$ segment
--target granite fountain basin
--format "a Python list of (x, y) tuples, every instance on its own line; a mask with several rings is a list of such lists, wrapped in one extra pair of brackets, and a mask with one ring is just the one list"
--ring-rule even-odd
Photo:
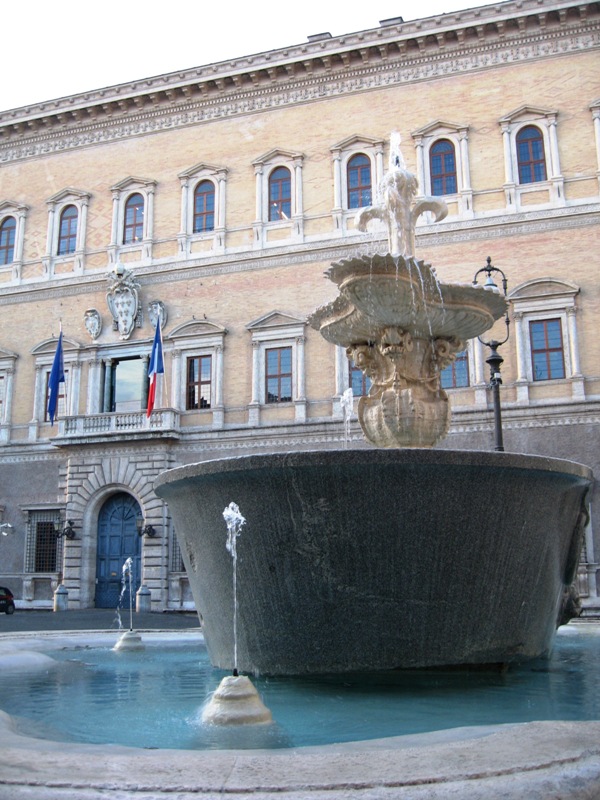
[(237, 582), (237, 666), (244, 672), (271, 674), (319, 673), (476, 664), (496, 664), (537, 657), (549, 651), (561, 614), (565, 590), (574, 580), (587, 514), (587, 494), (593, 477), (588, 467), (563, 460), (504, 453), (418, 449), (360, 450), (303, 452), (212, 461), (175, 468), (159, 476), (154, 489), (169, 505), (213, 666), (233, 669), (233, 600), (231, 559), (225, 547), (224, 508), (234, 500), (248, 521), (238, 545)]

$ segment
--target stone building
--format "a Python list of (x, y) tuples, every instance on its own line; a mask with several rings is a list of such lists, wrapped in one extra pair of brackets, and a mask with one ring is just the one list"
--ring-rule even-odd
[[(434, 264), (441, 280), (470, 282), (489, 257), (508, 277), (510, 339), (501, 347), (504, 443), (507, 450), (569, 458), (588, 464), (600, 475), (599, 211), (600, 207), (600, 3), (572, 0), (514, 1), (413, 21), (386, 19), (375, 29), (334, 37), (320, 33), (295, 46), (0, 113), (0, 519), (0, 584), (10, 585), (21, 608), (48, 607), (60, 582), (68, 591), (69, 608), (117, 605), (123, 561), (132, 557), (136, 584), (149, 588), (153, 611), (193, 606), (169, 512), (153, 493), (153, 480), (164, 469), (194, 461), (282, 450), (344, 447), (341, 395), (352, 384), (356, 396), (368, 389), (343, 350), (327, 343), (306, 322), (309, 313), (336, 295), (323, 273), (332, 262), (386, 245), (384, 229), (361, 234), (354, 227), (355, 210), (371, 203), (387, 164), (390, 132), (399, 131), (406, 165), (418, 176), (421, 193), (442, 196), (450, 208), (445, 221), (422, 219), (417, 229), (417, 255)], [(451, 431), (444, 448), (494, 449), (494, 422), (485, 345), (474, 340), (442, 377), (454, 407)], [(586, 535), (578, 585), (588, 614), (598, 607), (599, 502)], [(165, 366), (152, 415), (146, 416), (149, 360), (157, 317), (161, 319)], [(62, 324), (65, 382), (59, 385), (58, 423), (48, 419), (48, 381)], [(502, 510), (474, 487), (468, 502), (485, 503), (501, 523)], [(367, 447), (353, 422), (348, 447)]]

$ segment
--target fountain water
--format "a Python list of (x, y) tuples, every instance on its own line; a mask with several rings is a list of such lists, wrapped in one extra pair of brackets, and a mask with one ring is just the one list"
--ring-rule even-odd
[(233, 674), (222, 679), (218, 687), (202, 710), (201, 718), (203, 722), (220, 725), (261, 724), (272, 722), (272, 714), (263, 704), (256, 689), (248, 677), (239, 675), (237, 667), (237, 619), (238, 613), (237, 590), (237, 540), (246, 521), (235, 502), (230, 502), (223, 512), (227, 528), (226, 550), (232, 555), (233, 573)]
[[(390, 167), (381, 184), (381, 203), (358, 212), (357, 226), (364, 230), (373, 218), (386, 222), (390, 253), (358, 256), (332, 265), (326, 275), (340, 287), (337, 299), (314, 312), (308, 320), (327, 340), (343, 346), (372, 382), (368, 396), (359, 400), (358, 419), (368, 441), (383, 449), (293, 453), (219, 460), (181, 467), (160, 475), (154, 488), (170, 505), (197, 608), (202, 614), (207, 647), (214, 666), (271, 674), (318, 673), (441, 665), (502, 663), (548, 654), (558, 622), (563, 620), (563, 598), (574, 577), (586, 521), (591, 471), (584, 466), (560, 460), (504, 453), (437, 451), (429, 449), (447, 433), (450, 419), (448, 399), (440, 384), (440, 370), (453, 359), (467, 338), (479, 336), (507, 311), (503, 296), (481, 286), (441, 283), (431, 266), (414, 256), (414, 230), (418, 215), (431, 211), (440, 220), (447, 211), (438, 198), (415, 199), (418, 181), (405, 168), (397, 143), (393, 142)], [(247, 513), (247, 553), (238, 570), (239, 617), (234, 654), (231, 626), (233, 600), (229, 572), (219, 540), (221, 508), (234, 493)], [(475, 484), (483, 499), (494, 495), (497, 514), (492, 516), (486, 503), (473, 501)]]
[(127, 589), (129, 589), (129, 629), (123, 633), (113, 648), (115, 650), (139, 650), (144, 648), (140, 634), (133, 630), (133, 559), (129, 556), (124, 563), (122, 570), (122, 587), (116, 612), (120, 630), (122, 628), (122, 624), (120, 612), (124, 595)]

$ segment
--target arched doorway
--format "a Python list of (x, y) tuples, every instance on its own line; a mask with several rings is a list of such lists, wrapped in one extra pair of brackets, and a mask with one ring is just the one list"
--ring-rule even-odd
[[(123, 586), (123, 567), (127, 558), (132, 557), (132, 586), (134, 594), (139, 587), (141, 580), (140, 538), (137, 532), (136, 520), (141, 514), (141, 509), (136, 499), (123, 491), (111, 496), (101, 508), (98, 520), (98, 544), (97, 551), (95, 607), (100, 608), (117, 608)], [(121, 603), (122, 608), (129, 608), (129, 588), (127, 580)]]

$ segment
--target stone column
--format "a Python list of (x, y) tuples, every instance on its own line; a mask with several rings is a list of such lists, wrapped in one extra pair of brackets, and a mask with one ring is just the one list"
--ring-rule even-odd
[(105, 368), (103, 398), (103, 407), (102, 409), (104, 413), (110, 413), (112, 409), (112, 392), (113, 370), (113, 359), (105, 359), (104, 362)]

